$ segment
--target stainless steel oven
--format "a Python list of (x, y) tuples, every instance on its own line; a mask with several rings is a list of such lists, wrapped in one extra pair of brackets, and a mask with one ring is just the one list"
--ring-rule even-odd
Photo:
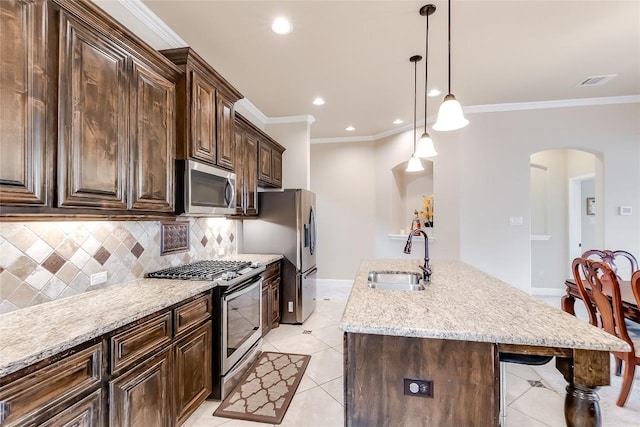
[(265, 266), (260, 264), (236, 261), (218, 261), (212, 260), (198, 262), (182, 266), (174, 267), (150, 273), (148, 277), (189, 280), (213, 280), (216, 285), (213, 289), (213, 332), (212, 373), (213, 377), (211, 399), (224, 399), (240, 380), (260, 354), (262, 339), (262, 274), (265, 270)]
[(262, 337), (262, 328), (261, 324), (262, 314), (262, 276), (256, 276), (222, 294), (222, 369), (225, 374), (240, 361), (244, 355)]

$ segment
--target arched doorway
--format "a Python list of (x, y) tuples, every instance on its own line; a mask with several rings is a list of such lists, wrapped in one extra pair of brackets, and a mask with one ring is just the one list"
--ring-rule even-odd
[[(531, 269), (531, 289), (533, 294), (542, 295), (561, 295), (564, 291), (563, 281), (571, 275), (571, 261), (589, 247), (602, 247), (604, 232), (597, 201), (602, 190), (602, 162), (596, 155), (582, 150), (566, 149), (557, 149), (533, 153), (530, 157)], [(587, 212), (587, 206), (594, 209)]]

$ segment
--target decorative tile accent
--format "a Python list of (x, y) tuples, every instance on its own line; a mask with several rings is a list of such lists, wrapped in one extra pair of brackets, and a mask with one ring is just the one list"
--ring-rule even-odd
[(131, 250), (131, 251), (136, 258), (140, 258), (140, 256), (144, 250), (144, 247), (138, 242), (136, 242), (136, 243)]
[(189, 250), (189, 222), (185, 221), (178, 221), (174, 222), (161, 224), (161, 247), (160, 254), (165, 255), (175, 253), (185, 252)]
[(101, 246), (96, 252), (94, 256), (94, 259), (102, 265), (108, 260), (111, 255), (111, 254), (108, 250)]
[(57, 252), (53, 252), (41, 265), (53, 274), (56, 274), (61, 267), (66, 263), (66, 260), (60, 256)]
[(237, 250), (235, 235), (237, 222), (219, 218), (191, 218), (180, 222), (193, 237), (183, 252), (160, 256), (161, 232), (161, 221), (94, 221), (28, 222), (24, 223), (0, 222), (0, 314), (95, 289), (90, 284), (90, 275), (102, 271), (107, 271), (108, 281), (102, 287), (134, 280), (159, 269), (205, 259), (215, 259), (221, 247), (226, 255), (236, 254)]

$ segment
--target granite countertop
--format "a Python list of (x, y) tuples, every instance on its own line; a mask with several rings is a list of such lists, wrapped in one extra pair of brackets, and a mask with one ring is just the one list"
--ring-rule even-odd
[[(217, 285), (211, 281), (192, 281), (144, 278), (92, 291), (0, 315), (0, 377), (4, 376), (35, 363), (158, 311), (159, 311), (211, 289)], [(249, 261), (265, 264), (281, 259), (283, 255), (261, 255), (244, 254), (230, 256), (223, 258), (228, 260)]]
[(609, 351), (630, 351), (630, 346), (625, 342), (584, 321), (551, 306), (467, 264), (460, 262), (433, 262), (431, 280), (423, 291), (402, 291), (371, 289), (367, 286), (367, 276), (370, 271), (411, 272), (422, 273), (418, 266), (423, 262), (416, 260), (366, 260), (361, 263), (339, 327), (345, 332), (486, 342)]

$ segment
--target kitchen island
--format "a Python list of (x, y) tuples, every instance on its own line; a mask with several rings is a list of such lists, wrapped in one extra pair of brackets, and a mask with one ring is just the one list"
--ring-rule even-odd
[(433, 262), (431, 280), (423, 291), (404, 291), (372, 289), (367, 286), (368, 272), (411, 272), (422, 274), (418, 260), (368, 260), (361, 263), (339, 327), (345, 332), (345, 426), (382, 425), (497, 426), (499, 415), (499, 353), (555, 356), (557, 368), (569, 383), (565, 405), (565, 418), (569, 426), (598, 426), (600, 415), (595, 388), (609, 384), (609, 351), (630, 351), (628, 344), (583, 321), (552, 307), (505, 283), (475, 268), (460, 262)]

